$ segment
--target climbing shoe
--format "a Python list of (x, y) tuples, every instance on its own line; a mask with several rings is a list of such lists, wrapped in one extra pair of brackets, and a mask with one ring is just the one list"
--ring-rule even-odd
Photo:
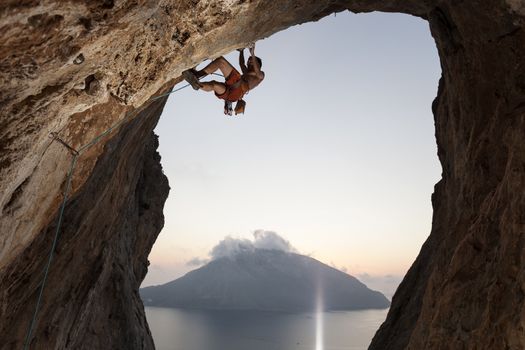
[(199, 90), (201, 87), (200, 83), (198, 79), (192, 71), (193, 70), (187, 70), (182, 73), (183, 78), (191, 85), (194, 90)]

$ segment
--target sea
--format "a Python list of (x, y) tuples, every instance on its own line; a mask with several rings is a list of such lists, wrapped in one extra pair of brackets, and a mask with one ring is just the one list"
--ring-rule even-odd
[(305, 313), (289, 313), (246, 311), (207, 311), (169, 308), (145, 307), (146, 314), (157, 350), (366, 350), (373, 336), (386, 317), (388, 310), (370, 310), (335, 312)]

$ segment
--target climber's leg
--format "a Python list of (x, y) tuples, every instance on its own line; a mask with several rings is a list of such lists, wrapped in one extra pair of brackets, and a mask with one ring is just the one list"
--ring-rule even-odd
[(223, 95), (226, 92), (227, 88), (225, 84), (220, 82), (215, 81), (211, 81), (209, 82), (202, 82), (200, 83), (201, 87), (202, 90), (207, 91), (209, 92), (214, 91), (217, 96)]
[(218, 70), (220, 70), (226, 79), (229, 76), (234, 68), (225, 58), (221, 56), (213, 61), (201, 70), (197, 71), (195, 71), (195, 75), (199, 78), (210, 74)]

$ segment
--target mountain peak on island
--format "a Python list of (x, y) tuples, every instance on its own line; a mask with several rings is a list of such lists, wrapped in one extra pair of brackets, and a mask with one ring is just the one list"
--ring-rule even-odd
[(387, 309), (390, 304), (387, 298), (381, 293), (370, 289), (354, 277), (309, 257), (281, 249), (237, 249), (234, 254), (226, 254), (215, 258), (205, 265), (188, 273), (180, 278), (162, 285), (143, 288), (140, 293), (145, 305), (149, 306), (206, 309), (279, 311), (291, 311), (298, 312), (315, 310), (318, 296), (322, 290), (324, 310)]

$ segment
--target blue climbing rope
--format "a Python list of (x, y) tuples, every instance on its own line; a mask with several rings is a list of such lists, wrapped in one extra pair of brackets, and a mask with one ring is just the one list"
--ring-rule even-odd
[(97, 143), (107, 135), (119, 127), (127, 121), (132, 117), (136, 115), (146, 107), (150, 105), (153, 102), (163, 97), (167, 96), (171, 94), (179, 91), (189, 86), (191, 84), (187, 84), (179, 88), (157, 96), (155, 96), (146, 101), (146, 103), (141, 106), (128, 114), (121, 120), (115, 124), (111, 126), (103, 132), (94, 138), (89, 142), (78, 149), (78, 152), (81, 154), (87, 149)]
[[(77, 149), (74, 148), (58, 137), (57, 133), (51, 133), (53, 140), (59, 142), (69, 150), (73, 156), (67, 177), (67, 182), (59, 214), (56, 228), (51, 248), (46, 265), (44, 269), (44, 274), (41, 282), (36, 305), (26, 336), (23, 349), (28, 350), (31, 342), (31, 338), (36, 322), (49, 272), (59, 237), (65, 209), (68, 197), (71, 187), (74, 170), (78, 159), (83, 152), (97, 143), (112, 131), (118, 128), (132, 117), (136, 115), (152, 103), (161, 98), (177, 92), (191, 85), (187, 84), (163, 94), (152, 97), (148, 100), (142, 106), (127, 114), (123, 119), (111, 126), (100, 134), (95, 137), (89, 142)], [(214, 75), (224, 77), (222, 74), (212, 73)]]
[(67, 178), (67, 183), (65, 191), (63, 196), (64, 196), (61, 206), (56, 229), (54, 237), (48, 259), (47, 263), (44, 270), (44, 275), (41, 283), (38, 297), (31, 323), (30, 324), (24, 344), (24, 348), (25, 350), (29, 349), (31, 338), (32, 333), (34, 326), (36, 322), (37, 314), (39, 310), (42, 299), (44, 289), (47, 279), (49, 271), (58, 240), (59, 235), (67, 200), (71, 185), (74, 169), (79, 155), (74, 153), (69, 172)]
[[(86, 144), (80, 147), (77, 151), (81, 154), (87, 149), (97, 143), (113, 130), (119, 127), (123, 124), (133, 116), (136, 115), (146, 107), (150, 105), (153, 102), (161, 98), (177, 92), (186, 88), (191, 84), (184, 84), (183, 86), (163, 94), (152, 97), (148, 100), (143, 105), (127, 115), (120, 121), (110, 127)], [(212, 73), (214, 75), (224, 77), (222, 74)]]

